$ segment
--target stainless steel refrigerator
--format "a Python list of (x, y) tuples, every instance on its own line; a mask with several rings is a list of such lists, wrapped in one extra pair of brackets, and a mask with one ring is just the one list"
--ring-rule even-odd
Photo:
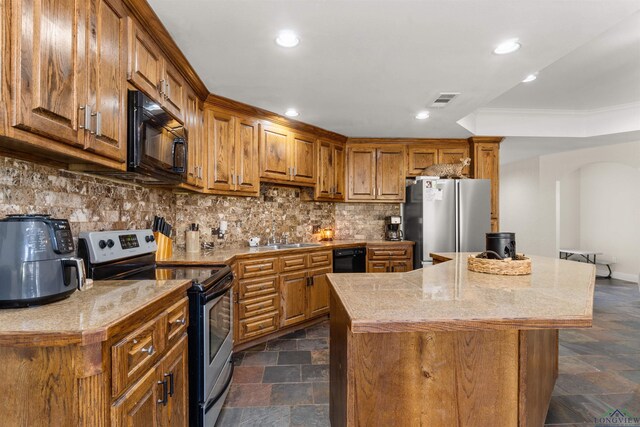
[(429, 254), (435, 252), (480, 252), (485, 250), (485, 233), (491, 232), (490, 209), (490, 180), (470, 179), (455, 180), (449, 179), (434, 179), (430, 180), (419, 180), (406, 188), (406, 201), (402, 207), (404, 239), (416, 242), (414, 250), (414, 268), (419, 268), (424, 264), (429, 264), (433, 262)]

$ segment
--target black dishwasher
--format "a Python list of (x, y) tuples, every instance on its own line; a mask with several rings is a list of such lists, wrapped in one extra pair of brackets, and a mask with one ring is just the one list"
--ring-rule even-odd
[(343, 273), (366, 272), (366, 247), (356, 247), (358, 248), (340, 249), (333, 250), (333, 273)]

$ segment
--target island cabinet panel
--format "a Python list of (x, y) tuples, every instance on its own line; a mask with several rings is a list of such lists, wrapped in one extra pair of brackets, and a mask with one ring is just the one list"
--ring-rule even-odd
[(91, 111), (91, 124), (92, 130), (88, 133), (86, 145), (87, 149), (96, 153), (122, 162), (126, 161), (127, 123), (126, 83), (127, 63), (127, 32), (126, 11), (120, 0), (91, 0), (92, 12), (89, 16), (89, 65), (88, 70), (89, 84), (87, 108)]
[(12, 100), (13, 108), (13, 126), (37, 134), (68, 144), (84, 147), (84, 128), (87, 124), (88, 118), (84, 114), (87, 102), (87, 9), (85, 0), (24, 0), (12, 2), (13, 16), (12, 24), (15, 37), (12, 49), (14, 85)]
[(466, 425), (511, 427), (518, 425), (519, 404), (518, 395), (518, 378), (519, 330), (404, 333), (352, 333), (346, 322), (347, 316), (339, 302), (334, 299), (331, 305), (331, 401), (330, 414), (332, 426), (401, 425), (447, 426)]

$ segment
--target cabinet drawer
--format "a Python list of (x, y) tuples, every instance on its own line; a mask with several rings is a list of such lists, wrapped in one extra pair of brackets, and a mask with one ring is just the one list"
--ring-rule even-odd
[(388, 272), (389, 266), (389, 261), (369, 261), (367, 264), (367, 273), (384, 273)]
[(261, 277), (250, 279), (245, 279), (239, 280), (238, 285), (239, 290), (238, 291), (240, 300), (261, 296), (278, 292), (277, 276), (272, 276), (270, 277)]
[(412, 258), (411, 247), (407, 246), (391, 246), (389, 247), (371, 247), (367, 248), (368, 259), (373, 260), (403, 259)]
[(277, 311), (279, 304), (279, 297), (276, 293), (269, 295), (255, 298), (247, 299), (239, 301), (238, 307), (239, 317), (241, 320), (252, 316), (258, 316), (273, 311)]
[(307, 267), (307, 254), (295, 254), (297, 255), (281, 256), (280, 261), (281, 272), (286, 272), (299, 270)]
[(318, 267), (328, 266), (332, 265), (332, 251), (320, 251), (318, 252), (313, 252), (309, 254), (309, 267), (313, 268)]
[(267, 334), (277, 330), (278, 320), (278, 312), (274, 311), (260, 316), (253, 317), (239, 321), (239, 337), (241, 341), (249, 338), (253, 338)]
[(271, 275), (277, 273), (277, 258), (263, 258), (261, 259), (247, 260), (238, 262), (238, 276), (240, 279), (247, 278)]
[(167, 322), (166, 328), (167, 334), (168, 346), (170, 347), (187, 331), (188, 321), (188, 298), (184, 298), (183, 300), (177, 303), (168, 309), (166, 318)]
[(112, 347), (112, 374), (113, 396), (117, 396), (152, 366), (156, 358), (156, 355), (162, 352), (165, 348), (166, 336), (164, 327), (167, 320), (167, 314), (164, 313), (136, 330)]

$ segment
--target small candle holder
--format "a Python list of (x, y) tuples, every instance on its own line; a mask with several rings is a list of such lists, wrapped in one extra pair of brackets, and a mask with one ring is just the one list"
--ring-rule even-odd
[(332, 228), (325, 228), (323, 229), (322, 229), (320, 234), (321, 236), (321, 241), (333, 241), (334, 236), (334, 232)]

